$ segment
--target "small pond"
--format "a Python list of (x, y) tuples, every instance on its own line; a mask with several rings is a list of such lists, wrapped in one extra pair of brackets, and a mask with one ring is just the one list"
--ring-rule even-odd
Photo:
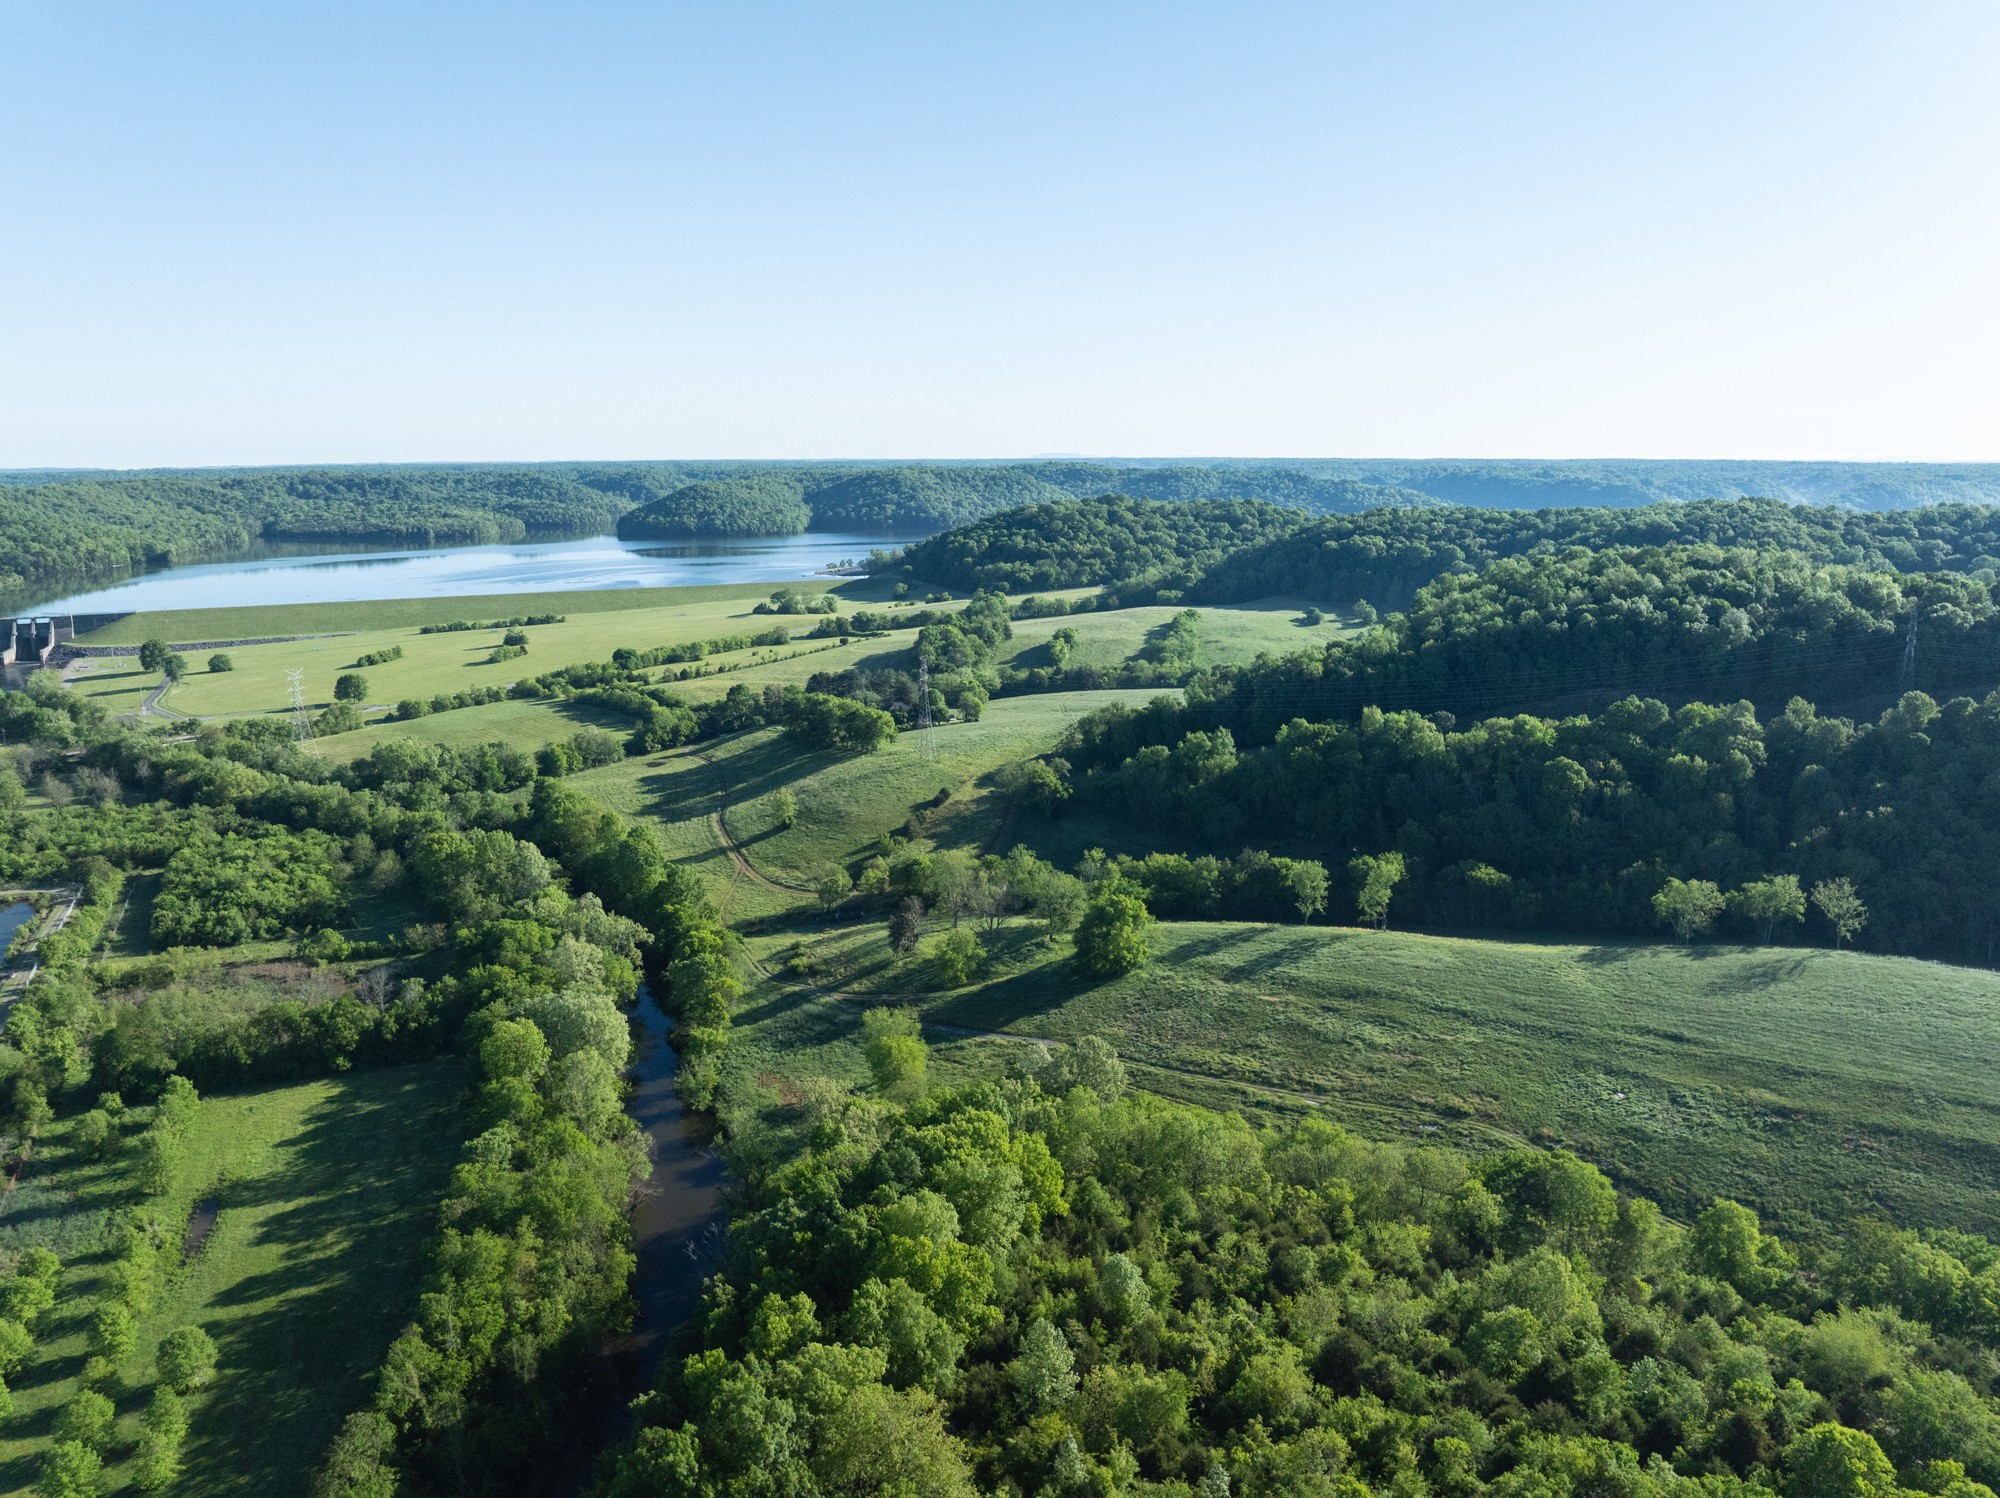
[(17, 931), (31, 920), (35, 913), (34, 908), (29, 902), (20, 901), (0, 906), (0, 958), (4, 956)]

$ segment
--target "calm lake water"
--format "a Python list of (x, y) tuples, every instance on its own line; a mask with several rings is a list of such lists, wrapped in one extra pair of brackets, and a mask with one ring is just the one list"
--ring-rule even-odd
[(26, 901), (0, 905), (0, 958), (3, 958), (17, 931), (31, 919), (34, 913), (34, 907)]
[(510, 593), (791, 581), (846, 559), (864, 559), (873, 548), (893, 548), (919, 537), (818, 532), (793, 536), (681, 542), (626, 542), (610, 536), (483, 546), (361, 551), (328, 549), (175, 567), (135, 577), (116, 585), (14, 609), (21, 614), (98, 613)]

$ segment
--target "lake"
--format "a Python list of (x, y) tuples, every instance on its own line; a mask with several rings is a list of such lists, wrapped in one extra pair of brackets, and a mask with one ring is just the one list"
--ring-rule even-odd
[(609, 536), (480, 546), (366, 550), (285, 548), (283, 553), (166, 568), (107, 587), (16, 609), (15, 614), (42, 616), (530, 592), (792, 581), (846, 559), (862, 560), (873, 549), (900, 546), (921, 537), (817, 532), (784, 537), (628, 542)]

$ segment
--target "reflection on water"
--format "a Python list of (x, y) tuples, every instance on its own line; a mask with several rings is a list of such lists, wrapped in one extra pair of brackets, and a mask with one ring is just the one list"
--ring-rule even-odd
[(17, 614), (100, 613), (301, 603), (781, 581), (805, 577), (840, 560), (864, 558), (873, 548), (898, 546), (917, 537), (808, 532), (799, 536), (628, 543), (607, 535), (573, 540), (394, 550), (327, 549), (270, 554), (269, 549), (236, 560), (168, 568), (92, 592), (12, 607)]

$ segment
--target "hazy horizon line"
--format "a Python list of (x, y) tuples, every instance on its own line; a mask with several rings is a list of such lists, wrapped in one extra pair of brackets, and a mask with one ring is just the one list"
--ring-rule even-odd
[(610, 456), (296, 459), (260, 461), (242, 460), (121, 465), (44, 463), (0, 465), (0, 475), (123, 474), (300, 469), (456, 467), (523, 467), (583, 464), (719, 464), (901, 466), (1012, 466), (1040, 463), (1084, 463), (1109, 467), (1156, 465), (1252, 465), (1293, 466), (1313, 463), (1466, 465), (1695, 464), (1969, 468), (2000, 467), (2000, 458), (1836, 457), (1639, 456), (1594, 454), (1563, 456), (1447, 456), (1424, 454), (1320, 454), (1300, 456), (1261, 454), (1115, 454), (1041, 453), (1023, 456), (966, 455), (882, 456)]

